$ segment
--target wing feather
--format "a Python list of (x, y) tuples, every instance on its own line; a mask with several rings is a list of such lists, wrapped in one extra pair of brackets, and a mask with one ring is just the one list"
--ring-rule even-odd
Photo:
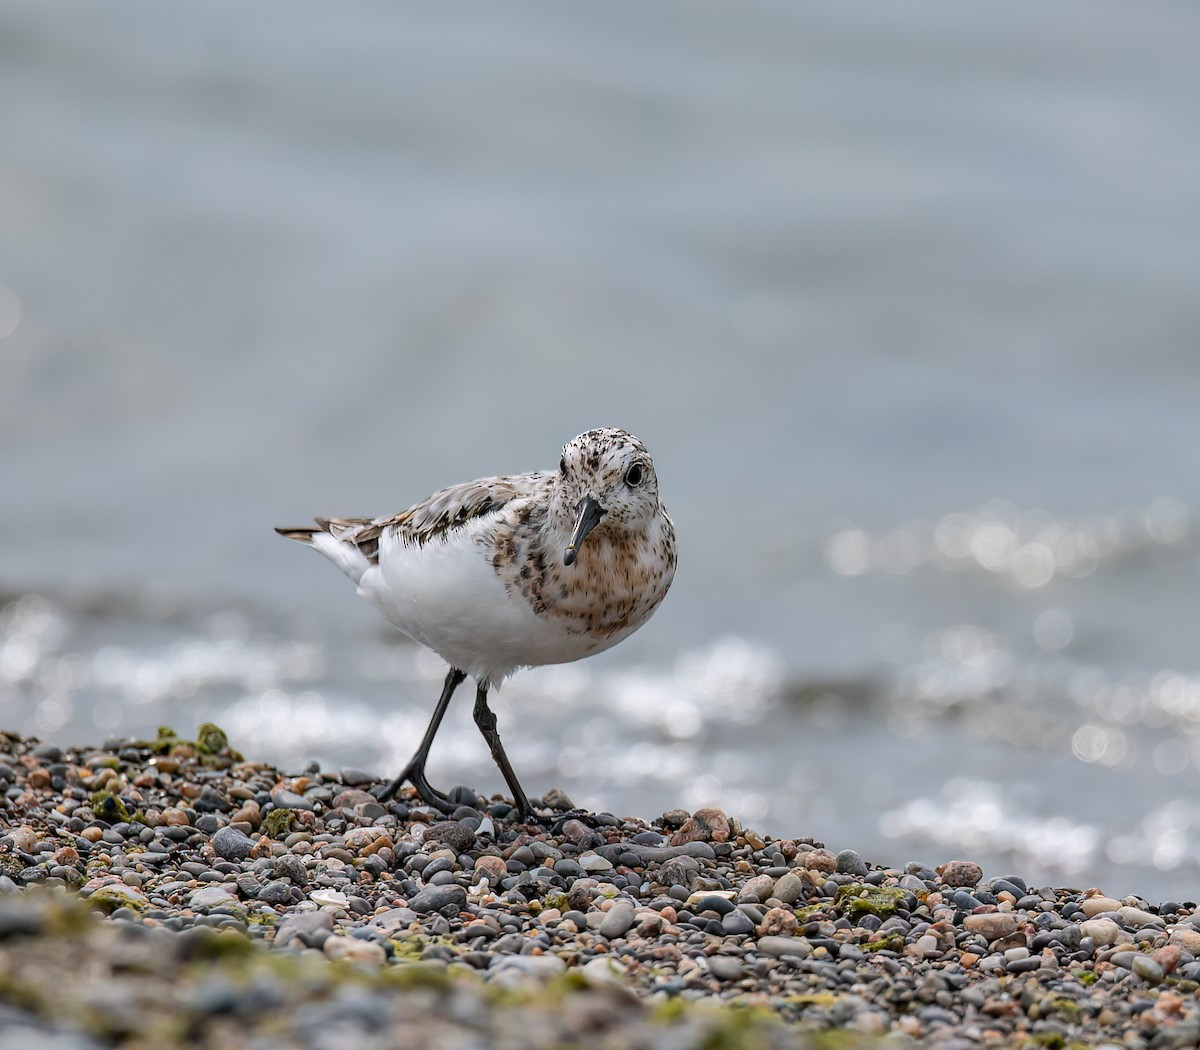
[(359, 518), (334, 518), (316, 519), (317, 528), (276, 529), (282, 535), (309, 543), (314, 532), (327, 532), (339, 541), (353, 545), (373, 564), (378, 562), (380, 537), (386, 529), (394, 529), (405, 544), (421, 546), (477, 518), (500, 508), (513, 500), (536, 495), (553, 476), (543, 471), (525, 474), (485, 478), (447, 487), (392, 517), (371, 519)]

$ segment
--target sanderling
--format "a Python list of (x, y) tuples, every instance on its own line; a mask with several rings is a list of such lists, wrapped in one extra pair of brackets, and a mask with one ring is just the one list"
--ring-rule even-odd
[(445, 813), (455, 809), (448, 797), (432, 788), (424, 775), (429, 751), (454, 691), (468, 674), (477, 682), (474, 718), (522, 814), (533, 814), (501, 743), (487, 694), (518, 668), (575, 661), (612, 647), (645, 623), (661, 602), (673, 579), (677, 558), (673, 523), (659, 498), (657, 478), (649, 452), (640, 440), (622, 429), (603, 428), (583, 433), (565, 445), (558, 470), (480, 479), (446, 488), (392, 517), (372, 519), (318, 518), (316, 527), (276, 529), (281, 535), (305, 542), (324, 554), (358, 585), (358, 592), (408, 637), (434, 651), (450, 665), (437, 706), (414, 756), (381, 797), (390, 797), (408, 780), (424, 801)]

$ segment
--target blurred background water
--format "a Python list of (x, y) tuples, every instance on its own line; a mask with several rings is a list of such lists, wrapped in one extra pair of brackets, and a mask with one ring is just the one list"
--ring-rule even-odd
[[(885, 863), (967, 857), (1041, 881), (1188, 900), (1200, 897), (1200, 522), (1200, 293), (1199, 9), (1187, 2), (817, 3), (394, 4), (5, 2), (0, 17), (0, 725), (68, 743), (220, 722), (246, 754), (296, 767), (311, 759), (395, 772), (424, 726), (444, 668), (396, 638), (332, 567), (270, 531), (321, 514), (391, 514), (445, 483), (554, 465), (563, 442), (593, 425), (627, 426), (652, 448), (681, 539), (681, 573), (656, 619), (619, 649), (581, 664), (521, 673), (496, 702), (513, 762), (533, 794), (559, 784), (579, 803), (644, 816), (713, 802), (768, 832), (811, 835)], [(462, 700), (433, 752), (434, 780), (502, 788)]]

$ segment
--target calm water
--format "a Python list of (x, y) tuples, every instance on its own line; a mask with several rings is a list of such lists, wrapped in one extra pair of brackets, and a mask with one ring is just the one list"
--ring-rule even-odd
[[(298, 766), (311, 758), (393, 772), (421, 732), (444, 669), (394, 638), (333, 568), (270, 531), (315, 515), (391, 513), (449, 481), (553, 465), (564, 441), (592, 425), (625, 425), (650, 444), (681, 537), (681, 574), (661, 613), (630, 642), (588, 663), (520, 674), (496, 702), (511, 755), (532, 793), (557, 783), (579, 802), (634, 814), (715, 801), (769, 832), (813, 835), (886, 863), (968, 856), (1039, 880), (1186, 899), (1200, 898), (1200, 471), (1200, 178), (1198, 9), (1188, 3), (814, 4), (395, 5), (71, 5), (41, 0), (0, 5), (0, 724), (80, 743), (216, 719), (245, 753)], [(463, 701), (434, 751), (436, 780), (501, 788)]]

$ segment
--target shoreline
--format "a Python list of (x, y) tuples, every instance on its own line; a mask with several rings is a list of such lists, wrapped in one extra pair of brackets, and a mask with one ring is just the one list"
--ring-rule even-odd
[[(541, 824), (521, 825), (508, 804), (455, 788), (459, 809), (448, 818), (407, 799), (380, 804), (369, 791), (385, 781), (361, 770), (286, 772), (239, 756), (217, 727), (205, 724), (191, 742), (164, 729), (156, 740), (78, 749), (0, 734), (0, 1029), (64, 1032), (65, 1046), (341, 1046), (353, 1029), (356, 1047), (445, 1045), (454, 1040), (501, 1046), (660, 1045), (666, 1031), (677, 1047), (804, 1046), (831, 1037), (948, 1046), (1188, 1046), (1200, 1043), (1200, 917), (1193, 902), (1109, 899), (1096, 890), (1028, 886), (1019, 875), (987, 875), (969, 860), (948, 858), (936, 868), (871, 866), (852, 849), (833, 853), (812, 840), (764, 837), (720, 810), (671, 811), (652, 822), (575, 810), (561, 791), (549, 791)], [(22, 892), (42, 884), (69, 893)]]

